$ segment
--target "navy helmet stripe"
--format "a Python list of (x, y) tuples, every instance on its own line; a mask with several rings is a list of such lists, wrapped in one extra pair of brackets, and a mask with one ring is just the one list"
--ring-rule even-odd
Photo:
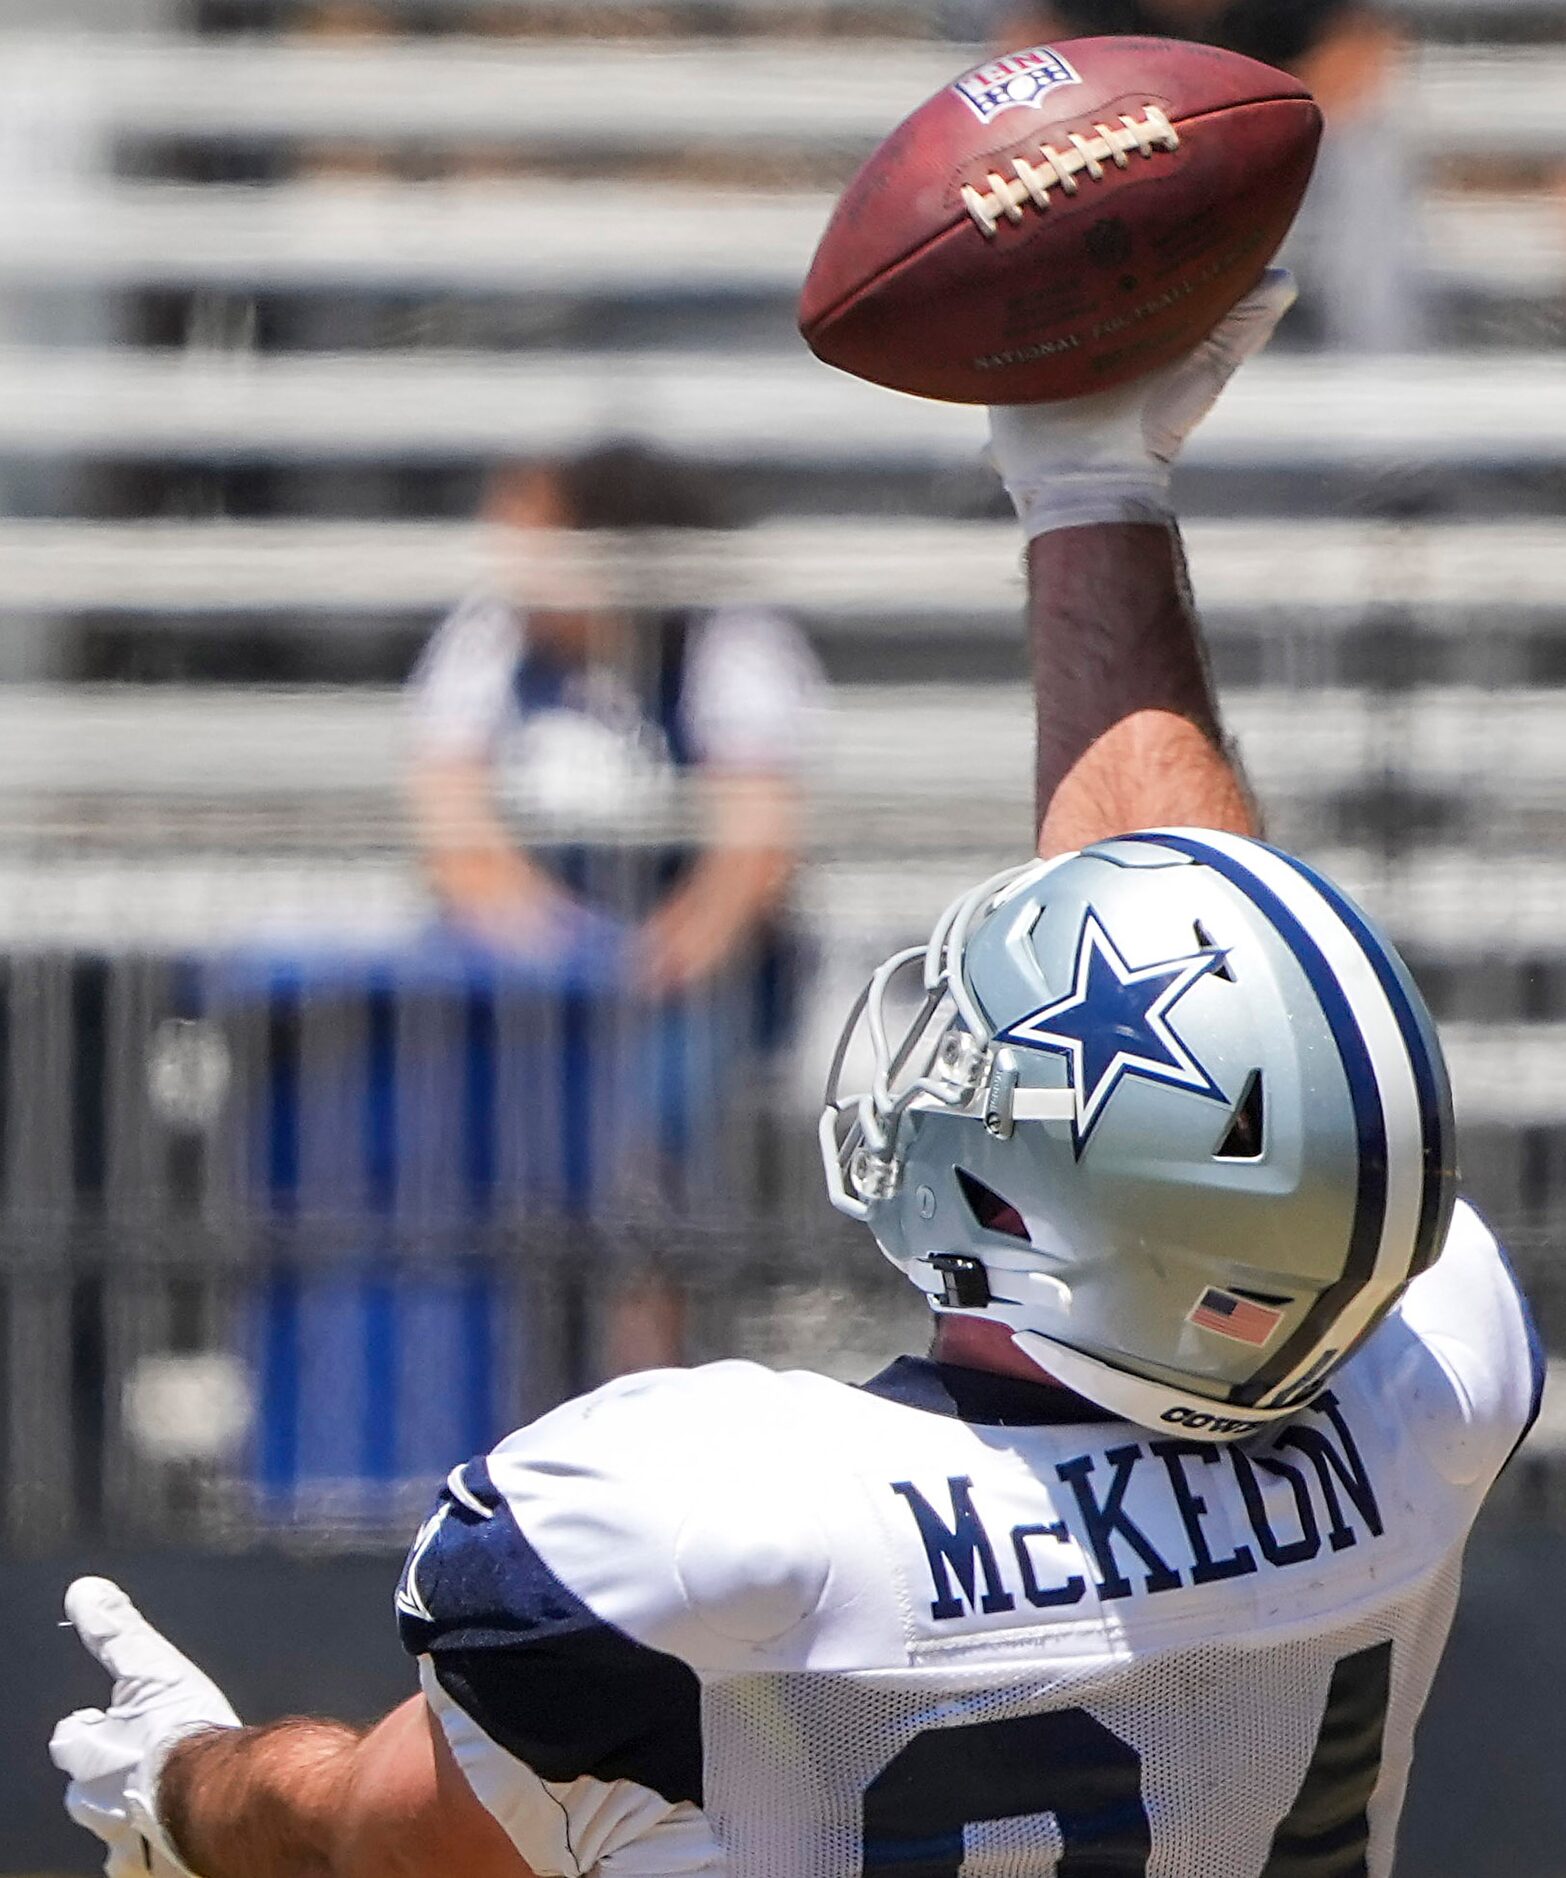
[(1182, 833), (1151, 832), (1119, 837), (1179, 851), (1217, 871), (1263, 911), (1288, 944), (1315, 991), (1339, 1053), (1352, 1104), (1358, 1150), (1355, 1208), (1342, 1277), (1323, 1291), (1296, 1331), (1258, 1367), (1248, 1382), (1230, 1393), (1232, 1403), (1255, 1405), (1298, 1367), (1374, 1275), (1387, 1211), (1387, 1135), (1385, 1115), (1369, 1049), (1346, 994), (1316, 940), (1276, 893), (1223, 849)]
[(1302, 875), (1323, 897), (1353, 933), (1379, 981), (1398, 1024), (1412, 1066), (1421, 1125), (1423, 1165), (1421, 1204), (1411, 1276), (1427, 1269), (1439, 1253), (1449, 1215), (1455, 1176), (1448, 1101), (1445, 1097), (1444, 1077), (1436, 1066), (1427, 1035), (1404, 985), (1376, 934), (1355, 904), (1307, 863), (1270, 846), (1268, 851)]

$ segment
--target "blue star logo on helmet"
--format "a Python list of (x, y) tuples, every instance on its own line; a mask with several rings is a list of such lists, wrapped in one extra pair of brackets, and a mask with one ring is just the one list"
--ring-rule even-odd
[(1169, 1014), (1193, 984), (1223, 964), (1224, 952), (1217, 948), (1137, 967), (1130, 967), (1092, 908), (1087, 910), (1078, 936), (1071, 993), (1027, 1015), (998, 1033), (998, 1041), (1065, 1055), (1076, 1105), (1072, 1133), (1079, 1156), (1112, 1095), (1126, 1077), (1133, 1076), (1189, 1091), (1221, 1102), (1228, 1099), (1174, 1028)]

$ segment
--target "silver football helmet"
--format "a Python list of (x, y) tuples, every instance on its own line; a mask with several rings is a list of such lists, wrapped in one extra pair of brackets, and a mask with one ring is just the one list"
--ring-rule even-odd
[[(1257, 841), (1197, 829), (1142, 832), (1000, 874), (953, 903), (925, 946), (897, 954), (874, 975), (837, 1046), (820, 1138), (833, 1204), (869, 1224), (884, 1253), (942, 1310), (999, 1320), (1042, 1369), (1104, 1408), (1139, 1423), (1213, 1440), (1240, 1437), (1308, 1402), (1440, 1250), (1454, 1203), (1454, 1122), (1446, 1071), (1429, 1013), (1395, 950), (1353, 903), (1306, 865)], [(852, 1056), (868, 1042), (867, 1090), (841, 1093)], [(894, 1035), (892, 1009), (911, 979), (918, 991)]]

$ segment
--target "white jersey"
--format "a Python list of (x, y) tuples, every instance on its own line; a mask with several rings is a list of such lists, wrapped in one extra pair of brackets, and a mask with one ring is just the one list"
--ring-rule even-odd
[(1461, 1207), (1444, 1254), (1311, 1408), (1241, 1445), (1223, 1447), (1149, 1433), (1051, 1388), (904, 1357), (865, 1389), (739, 1362), (628, 1378), (554, 1412), (456, 1473), (411, 1553), (398, 1604), (427, 1695), (471, 1784), (537, 1874), (729, 1872), (762, 1878), (1378, 1878), (1389, 1871), (1415, 1730), (1453, 1615), (1463, 1543), (1482, 1500), (1527, 1425), (1541, 1373), (1522, 1302), (1488, 1231)]

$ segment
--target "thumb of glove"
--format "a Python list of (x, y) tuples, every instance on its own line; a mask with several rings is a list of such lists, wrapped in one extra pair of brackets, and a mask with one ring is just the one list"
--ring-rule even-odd
[(73, 1582), (65, 1595), (65, 1612), (87, 1649), (114, 1679), (112, 1710), (122, 1715), (148, 1714), (164, 1708), (219, 1724), (234, 1724), (239, 1719), (212, 1679), (148, 1622), (119, 1585), (100, 1577), (84, 1577)]
[(111, 1773), (124, 1774), (137, 1765), (143, 1748), (137, 1736), (100, 1709), (82, 1709), (67, 1716), (58, 1723), (47, 1746), (54, 1765), (73, 1781), (92, 1781)]

